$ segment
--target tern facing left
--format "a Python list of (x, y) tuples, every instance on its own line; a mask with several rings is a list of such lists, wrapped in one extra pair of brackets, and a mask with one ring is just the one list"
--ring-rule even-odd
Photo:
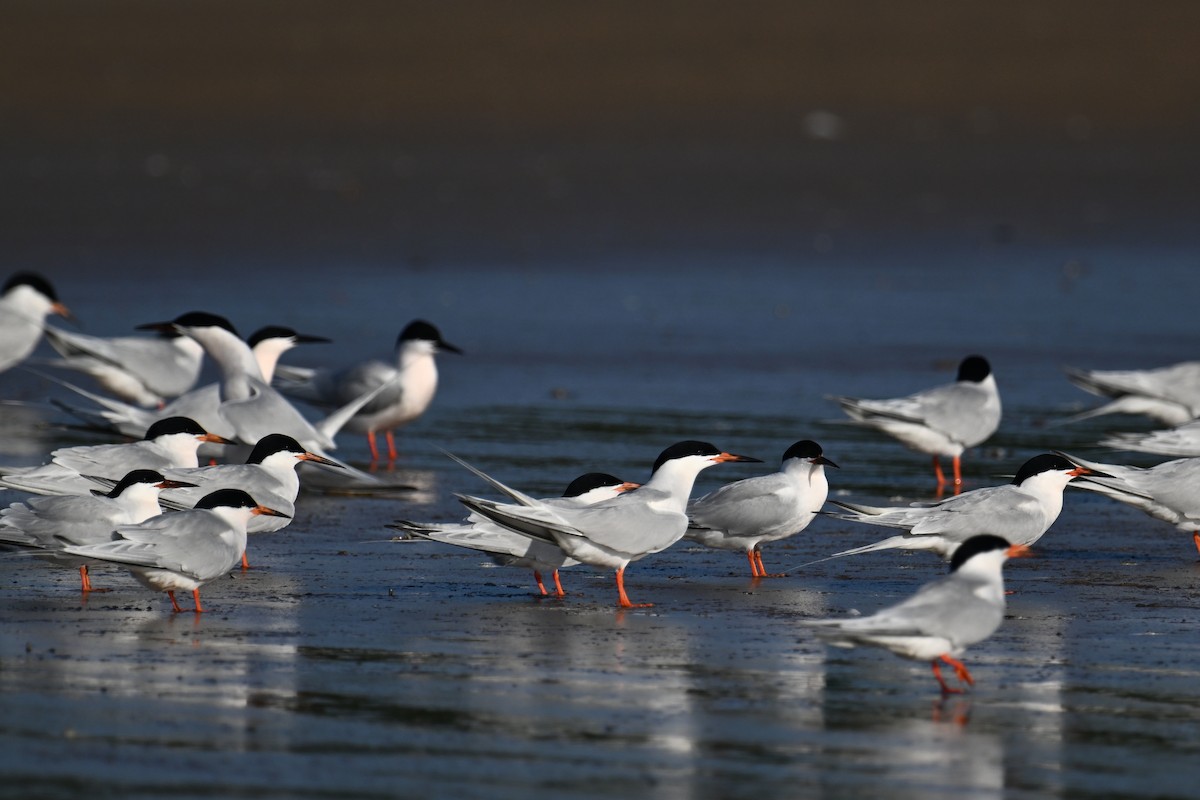
[(175, 612), (182, 611), (174, 595), (176, 590), (192, 591), (195, 613), (202, 613), (199, 590), (203, 584), (227, 573), (238, 564), (246, 545), (247, 525), (252, 515), (279, 515), (283, 513), (258, 504), (247, 492), (236, 489), (221, 489), (202, 498), (194, 510), (176, 512), (151, 518), (139, 524), (118, 526), (111, 541), (100, 544), (62, 547), (65, 553), (128, 567), (138, 581), (149, 588), (167, 593)]
[(869, 616), (844, 619), (822, 619), (804, 622), (831, 645), (842, 647), (865, 645), (882, 647), (902, 657), (929, 662), (943, 694), (962, 693), (962, 689), (949, 687), (942, 676), (939, 661), (953, 667), (958, 678), (971, 686), (975, 682), (959, 657), (966, 648), (990, 637), (1002, 622), (1006, 604), (1002, 572), (1002, 567), (1007, 558), (1029, 556), (1028, 546), (1010, 543), (1003, 538), (991, 534), (969, 538), (954, 554), (949, 575), (925, 585), (910, 598)]
[(831, 501), (851, 513), (833, 515), (841, 519), (903, 529), (907, 532), (873, 544), (836, 553), (831, 558), (889, 549), (928, 549), (948, 560), (969, 537), (991, 532), (1003, 536), (1013, 543), (1030, 545), (1040, 539), (1061, 513), (1064, 489), (1070, 481), (1092, 471), (1056, 454), (1044, 454), (1028, 459), (1010, 484), (973, 490), (930, 504), (915, 504), (905, 507), (871, 507), (837, 501)]
[(827, 499), (828, 485), (825, 466), (838, 467), (824, 456), (820, 445), (810, 440), (795, 442), (784, 454), (780, 471), (769, 475), (744, 479), (726, 485), (688, 504), (689, 527), (685, 537), (710, 547), (745, 552), (754, 578), (769, 577), (762, 560), (761, 548), (764, 543), (781, 540), (797, 534), (810, 524)]
[(955, 382), (894, 399), (872, 400), (844, 397), (832, 397), (856, 423), (877, 429), (892, 436), (911, 449), (931, 455), (939, 490), (946, 482), (938, 457), (953, 458), (954, 486), (961, 486), (961, 456), (964, 451), (985, 441), (997, 430), (1001, 417), (1001, 403), (996, 382), (989, 363), (981, 356), (971, 355), (961, 362)]
[(1111, 398), (1108, 403), (1068, 418), (1068, 423), (1104, 415), (1118, 413), (1144, 415), (1170, 426), (1182, 425), (1200, 415), (1200, 362), (1190, 361), (1154, 369), (1140, 370), (1107, 371), (1066, 368), (1068, 379), (1077, 386), (1095, 395)]
[(671, 446), (662, 452), (655, 463), (651, 477), (642, 487), (606, 501), (579, 508), (555, 507), (513, 491), (509, 492), (518, 504), (504, 505), (479, 498), (459, 495), (459, 499), (469, 508), (509, 529), (530, 537), (554, 542), (570, 557), (583, 563), (615, 570), (619, 604), (624, 608), (635, 607), (629, 600), (624, 587), (624, 570), (629, 563), (666, 549), (683, 537), (687, 530), (686, 505), (696, 477), (701, 470), (719, 463), (736, 462), (761, 462), (755, 458), (723, 452), (707, 442), (685, 441)]

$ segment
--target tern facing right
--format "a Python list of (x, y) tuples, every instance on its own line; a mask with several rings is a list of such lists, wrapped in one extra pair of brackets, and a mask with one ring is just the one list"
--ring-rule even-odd
[(1029, 556), (1029, 547), (992, 535), (981, 535), (970, 538), (959, 547), (951, 562), (949, 575), (924, 585), (912, 597), (869, 616), (844, 619), (818, 619), (804, 622), (831, 645), (842, 647), (865, 645), (882, 647), (902, 657), (929, 662), (943, 694), (962, 693), (962, 689), (949, 687), (942, 676), (939, 661), (953, 667), (958, 678), (971, 686), (974, 681), (964, 664), (956, 658), (968, 647), (990, 637), (1002, 622), (1006, 605), (1002, 571), (1003, 564), (1009, 557)]
[[(581, 563), (566, 555), (556, 543), (532, 538), (512, 531), (476, 513), (471, 513), (463, 524), (445, 525), (398, 520), (387, 527), (434, 541), (487, 553), (497, 565), (532, 568), (536, 585), (543, 596), (548, 595), (541, 572), (551, 571), (557, 597), (565, 596), (559, 575), (559, 569)], [(543, 500), (549, 505), (562, 506), (585, 506), (613, 498), (639, 486), (607, 474), (593, 472), (579, 476), (568, 485), (562, 497)]]
[(981, 444), (997, 430), (1001, 417), (1001, 403), (996, 382), (989, 363), (982, 356), (972, 355), (961, 361), (955, 382), (894, 399), (872, 400), (835, 396), (830, 398), (838, 402), (855, 423), (878, 429), (892, 436), (911, 449), (932, 455), (935, 475), (939, 489), (946, 483), (939, 460), (939, 456), (953, 458), (954, 486), (961, 486), (961, 456), (965, 449)]
[(10, 277), (0, 290), (0, 372), (5, 371), (26, 358), (32, 353), (43, 333), (46, 316), (52, 313), (71, 319), (70, 311), (58, 299), (54, 289), (44, 277), (30, 272), (18, 272)]
[(222, 489), (203, 497), (193, 510), (175, 512), (151, 518), (139, 524), (118, 526), (113, 533), (111, 541), (98, 544), (62, 547), (61, 552), (127, 567), (145, 587), (168, 593), (174, 612), (182, 611), (174, 595), (175, 590), (192, 591), (195, 613), (203, 612), (198, 589), (205, 583), (226, 574), (239, 563), (246, 544), (248, 522), (253, 515), (279, 515), (283, 513), (258, 504), (248, 493), (237, 489)]
[(656, 460), (651, 477), (642, 487), (609, 500), (579, 508), (555, 507), (512, 490), (507, 492), (518, 504), (504, 505), (479, 498), (459, 495), (459, 499), (469, 508), (509, 529), (530, 537), (556, 543), (566, 555), (583, 563), (615, 570), (619, 605), (624, 608), (636, 607), (629, 600), (624, 587), (624, 570), (629, 563), (670, 547), (685, 535), (688, 523), (686, 505), (696, 477), (701, 470), (719, 463), (761, 461), (755, 458), (723, 452), (707, 442), (683, 441), (665, 449)]
[(685, 537), (713, 548), (745, 551), (754, 578), (770, 577), (762, 561), (761, 548), (764, 543), (782, 540), (798, 533), (809, 525), (826, 501), (829, 489), (824, 467), (838, 465), (823, 456), (821, 446), (809, 439), (795, 442), (783, 455), (781, 469), (774, 474), (744, 479), (728, 484), (688, 504), (689, 527)]
[(1009, 484), (972, 490), (931, 504), (915, 504), (905, 507), (874, 507), (831, 501), (851, 513), (833, 515), (841, 519), (905, 529), (905, 533), (876, 543), (836, 553), (831, 558), (895, 548), (930, 550), (948, 560), (968, 538), (990, 532), (1001, 535), (1015, 544), (1031, 545), (1039, 539), (1056, 520), (1061, 512), (1065, 487), (1073, 478), (1093, 472), (1057, 454), (1044, 454), (1028, 459)]
[(1155, 518), (1169, 523), (1184, 531), (1192, 533), (1195, 545), (1200, 553), (1200, 458), (1186, 458), (1169, 461), (1147, 468), (1091, 462), (1067, 456), (1094, 471), (1094, 476), (1078, 483), (1076, 487), (1098, 493), (1135, 507)]

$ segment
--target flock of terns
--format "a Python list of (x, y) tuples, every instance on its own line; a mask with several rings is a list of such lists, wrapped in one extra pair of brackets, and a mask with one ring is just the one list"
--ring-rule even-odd
[[(838, 511), (822, 511), (828, 499), (827, 467), (837, 468), (814, 440), (799, 440), (784, 452), (779, 471), (732, 482), (693, 500), (694, 480), (708, 466), (760, 460), (725, 451), (703, 441), (682, 441), (664, 449), (641, 486), (604, 473), (582, 474), (557, 498), (532, 498), (451, 455), (505, 498), (459, 495), (470, 514), (458, 525), (399, 520), (392, 526), (406, 534), (484, 552), (499, 563), (530, 568), (543, 595), (548, 572), (558, 596), (565, 594), (558, 570), (580, 563), (614, 570), (619, 606), (636, 607), (625, 589), (626, 566), (684, 540), (745, 554), (753, 578), (773, 577), (763, 562), (762, 546), (800, 533), (819, 514), (899, 530), (893, 537), (830, 555), (830, 559), (892, 549), (930, 550), (949, 562), (950, 572), (897, 605), (858, 618), (809, 620), (806, 624), (833, 646), (875, 645), (930, 664), (943, 693), (959, 692), (942, 678), (941, 663), (951, 666), (960, 682), (974, 683), (958, 655), (999, 628), (1005, 608), (1002, 564), (1025, 553), (1059, 517), (1067, 483), (1112, 497), (1191, 533), (1200, 551), (1200, 420), (1200, 361), (1155, 370), (1114, 372), (1068, 370), (1070, 380), (1108, 402), (1073, 419), (1112, 413), (1146, 414), (1175, 428), (1142, 435), (1121, 435), (1102, 442), (1117, 448), (1182, 457), (1148, 468), (1091, 462), (1063, 453), (1044, 453), (1025, 461), (1010, 484), (961, 491), (961, 455), (993, 435), (1002, 417), (999, 390), (987, 360), (975, 354), (964, 359), (954, 382), (891, 400), (834, 397), (854, 424), (876, 429), (931, 457), (939, 490), (950, 483), (954, 494), (931, 503), (885, 508), (830, 500)], [(380, 459), (375, 434), (384, 433), (390, 461), (397, 457), (393, 431), (423, 414), (437, 391), (436, 353), (459, 352), (429, 323), (415, 320), (399, 335), (393, 362), (371, 361), (340, 369), (301, 369), (277, 363), (295, 345), (324, 340), (273, 325), (243, 340), (225, 318), (205, 312), (189, 312), (166, 322), (141, 325), (154, 335), (102, 338), (46, 325), (49, 315), (71, 316), (48, 281), (34, 273), (17, 273), (0, 289), (0, 373), (28, 360), (43, 335), (60, 357), (46, 364), (88, 374), (105, 392), (99, 394), (46, 374), (92, 403), (88, 406), (59, 405), (86, 423), (139, 439), (130, 443), (60, 448), (40, 467), (0, 468), (0, 486), (36, 495), (0, 510), (0, 546), (79, 571), (83, 591), (92, 591), (89, 565), (122, 566), (147, 587), (166, 592), (178, 612), (177, 592), (192, 592), (195, 612), (201, 612), (200, 586), (247, 562), (247, 534), (279, 530), (294, 517), (301, 464), (311, 464), (347, 483), (373, 483), (375, 478), (329, 455), (340, 430), (367, 433), (373, 459)], [(205, 356), (221, 374), (216, 384), (195, 388)], [(294, 398), (326, 414), (315, 421), (295, 408)], [(234, 461), (201, 467), (217, 453)], [(941, 459), (951, 459), (952, 478), (943, 473)]]

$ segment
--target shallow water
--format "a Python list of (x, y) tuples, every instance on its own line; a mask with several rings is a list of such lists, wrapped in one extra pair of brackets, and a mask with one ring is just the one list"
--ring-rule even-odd
[[(965, 655), (978, 684), (970, 694), (941, 701), (927, 666), (870, 650), (827, 650), (800, 627), (803, 617), (872, 610), (902, 597), (944, 569), (925, 555), (882, 553), (795, 568), (839, 549), (880, 539), (880, 530), (820, 518), (796, 539), (766, 548), (766, 564), (789, 578), (751, 582), (743, 556), (681, 545), (630, 566), (628, 590), (653, 608), (617, 611), (611, 576), (581, 567), (564, 571), (567, 599), (539, 599), (528, 575), (434, 543), (389, 541), (393, 518), (447, 521), (463, 516), (452, 494), (487, 489), (437, 451), (444, 447), (533, 495), (556, 494), (573, 475), (596, 468), (639, 480), (664, 445), (695, 437), (774, 463), (792, 441), (814, 437), (840, 466), (829, 478), (838, 496), (877, 501), (926, 500), (933, 489), (926, 458), (839, 422), (826, 393), (889, 397), (951, 379), (960, 356), (977, 350), (992, 360), (1006, 408), (1000, 433), (965, 460), (971, 487), (1000, 481), (1030, 455), (1052, 447), (1086, 454), (1105, 429), (1147, 427), (1138, 420), (1098, 420), (1066, 428), (1048, 424), (1089, 402), (1062, 377), (1060, 366), (1135, 367), (1191, 358), (1195, 258), (1191, 251), (1009, 249), (814, 258), (637, 256), (504, 270), (484, 263), (405, 271), (373, 264), (230, 265), (206, 277), (240, 276), (239, 290), (208, 299), (187, 263), (173, 266), (151, 292), (141, 275), (102, 270), (58, 277), (60, 294), (97, 334), (201, 307), (228, 315), (245, 332), (271, 322), (334, 338), (335, 344), (292, 351), (290, 361), (313, 364), (387, 352), (397, 331), (416, 315), (431, 319), (466, 355), (440, 358), (443, 382), (435, 409), (400, 435), (403, 455), (390, 477), (407, 488), (378, 498), (305, 494), (289, 529), (250, 541), (251, 568), (205, 587), (206, 615), (170, 614), (168, 603), (117, 571), (97, 571), (96, 584), (113, 590), (80, 599), (75, 574), (11, 556), (0, 562), (0, 794), (15, 796), (523, 796), (546, 791), (572, 796), (1191, 797), (1200, 773), (1200, 568), (1189, 536), (1093, 494), (1069, 492), (1061, 519), (1036, 548), (1040, 557), (1008, 565), (1009, 615), (1000, 632)], [(59, 426), (71, 418), (40, 401), (81, 402), (30, 373), (0, 375), (5, 395), (34, 405), (1, 408), (4, 461), (37, 464), (53, 446), (99, 438)], [(697, 492), (765, 469), (738, 464), (703, 472)], [(359, 437), (343, 437), (337, 454), (362, 464), (367, 450)]]

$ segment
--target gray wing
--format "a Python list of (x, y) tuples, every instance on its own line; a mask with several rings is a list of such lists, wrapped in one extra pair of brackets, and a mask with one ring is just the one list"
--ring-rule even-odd
[(64, 551), (75, 555), (127, 565), (166, 569), (202, 580), (210, 579), (230, 568), (241, 555), (221, 536), (230, 529), (222, 520), (207, 511), (183, 511), (156, 517), (139, 524), (119, 526), (114, 530), (118, 539), (100, 544), (65, 547)]
[(111, 539), (111, 532), (116, 526), (129, 522), (129, 516), (112, 501), (105, 498), (74, 496), (36, 498), (25, 503), (15, 503), (0, 512), (0, 541), (47, 549), (55, 549), (66, 546), (100, 543)]
[[(689, 527), (752, 535), (778, 526), (782, 520), (790, 519), (796, 516), (797, 493), (794, 484), (785, 476), (777, 474), (743, 480), (728, 484), (688, 504)], [(818, 509), (810, 509), (814, 514)]]

